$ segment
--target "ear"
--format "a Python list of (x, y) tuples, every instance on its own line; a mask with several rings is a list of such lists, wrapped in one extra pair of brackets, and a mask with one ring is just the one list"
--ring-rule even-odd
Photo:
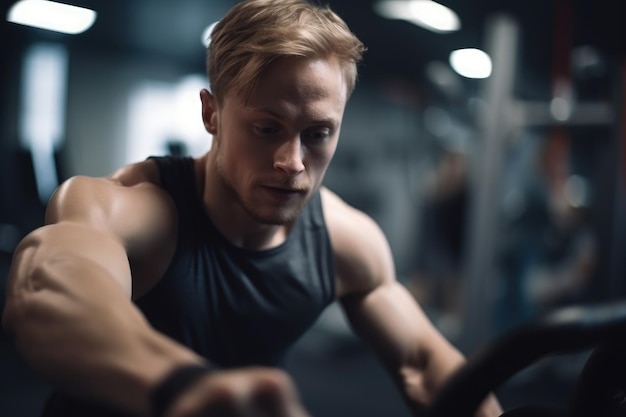
[(217, 101), (213, 95), (206, 89), (202, 89), (200, 92), (200, 97), (202, 105), (202, 117), (204, 126), (208, 133), (215, 135), (217, 132), (218, 125), (217, 120), (218, 120), (217, 113)]

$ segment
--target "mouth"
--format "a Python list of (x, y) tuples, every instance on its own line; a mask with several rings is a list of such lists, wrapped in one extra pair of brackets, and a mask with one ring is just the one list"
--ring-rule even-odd
[(286, 201), (292, 199), (294, 199), (306, 193), (306, 190), (299, 188), (291, 188), (271, 186), (264, 186), (264, 189), (274, 198), (282, 201)]

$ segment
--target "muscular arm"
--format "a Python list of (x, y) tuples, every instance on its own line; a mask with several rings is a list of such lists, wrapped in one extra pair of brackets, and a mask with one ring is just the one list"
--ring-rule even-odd
[(360, 337), (364, 339), (382, 361), (405, 396), (412, 411), (417, 415), (427, 405), (431, 403), (438, 390), (444, 383), (449, 375), (463, 363), (463, 356), (444, 340), (440, 334), (434, 329), (424, 314), (413, 301), (410, 294), (399, 283), (388, 283), (366, 294), (351, 294), (343, 297), (342, 304), (353, 328)]
[[(6, 308), (3, 315), (3, 326), (14, 338), (18, 351), (31, 366), (53, 384), (72, 394), (84, 396), (144, 415), (149, 413), (148, 394), (154, 383), (179, 364), (201, 362), (196, 355), (151, 329), (143, 317), (130, 301), (133, 284), (128, 256), (131, 240), (144, 238), (136, 231), (150, 224), (140, 222), (151, 214), (133, 215), (125, 205), (134, 202), (140, 212), (143, 197), (133, 197), (134, 191), (102, 179), (76, 179), (67, 183), (57, 192), (48, 209), (47, 225), (29, 234), (16, 249), (9, 276)], [(128, 234), (120, 233), (121, 228), (138, 228)]]
[[(415, 416), (432, 402), (436, 394), (453, 372), (464, 363), (464, 356), (446, 340), (433, 325), (407, 290), (396, 280), (392, 255), (386, 239), (378, 226), (366, 215), (348, 206), (331, 193), (325, 190), (324, 199), (324, 208), (337, 260), (337, 294), (354, 331), (369, 345), (381, 360), (404, 395)], [(502, 414), (496, 399), (491, 396), (484, 404), (477, 415), (481, 417), (494, 417)]]

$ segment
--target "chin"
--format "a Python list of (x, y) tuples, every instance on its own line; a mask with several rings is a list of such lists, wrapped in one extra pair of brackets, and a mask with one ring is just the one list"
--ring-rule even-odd
[(308, 200), (308, 198), (289, 204), (264, 204), (260, 202), (256, 204), (250, 202), (243, 207), (254, 220), (264, 224), (281, 226), (291, 223), (300, 215)]
[(294, 221), (298, 216), (301, 212), (301, 209), (283, 209), (263, 210), (253, 209), (248, 211), (249, 215), (254, 219), (259, 222), (264, 224), (280, 226), (288, 224)]
[(241, 205), (251, 218), (258, 222), (263, 224), (281, 226), (291, 223), (299, 216), (311, 197), (311, 193), (307, 193), (296, 200), (285, 203), (276, 202), (263, 196), (260, 198), (251, 198), (247, 199), (240, 196), (239, 201)]

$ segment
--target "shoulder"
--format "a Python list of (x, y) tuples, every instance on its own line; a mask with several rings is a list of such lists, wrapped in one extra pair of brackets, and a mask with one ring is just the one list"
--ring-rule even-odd
[(116, 236), (130, 249), (131, 244), (139, 241), (141, 236), (167, 233), (174, 226), (175, 209), (168, 196), (158, 185), (159, 178), (155, 164), (149, 160), (140, 163), (126, 166), (107, 177), (74, 176), (65, 181), (56, 191), (49, 202), (46, 213), (46, 223), (72, 222), (84, 224), (97, 229), (103, 230)]
[(395, 279), (393, 259), (387, 239), (380, 227), (369, 215), (353, 207), (327, 188), (322, 188), (321, 192), (323, 209), (336, 261), (337, 275), (337, 293), (339, 297), (353, 293), (368, 292), (381, 285)]

